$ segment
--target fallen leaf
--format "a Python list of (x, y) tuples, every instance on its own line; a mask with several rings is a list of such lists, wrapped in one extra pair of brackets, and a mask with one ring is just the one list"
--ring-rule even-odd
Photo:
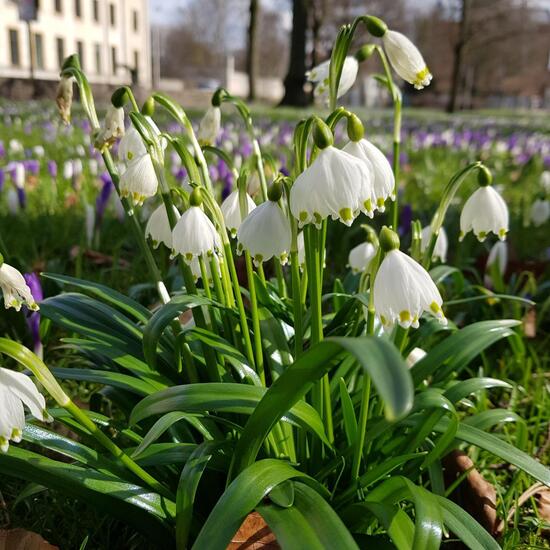
[(253, 512), (248, 515), (228, 546), (226, 550), (279, 550), (280, 547), (276, 540), (275, 536), (260, 514), (256, 512)]
[(37, 534), (20, 528), (8, 530), (0, 530), (0, 550), (59, 550), (59, 547), (50, 544)]

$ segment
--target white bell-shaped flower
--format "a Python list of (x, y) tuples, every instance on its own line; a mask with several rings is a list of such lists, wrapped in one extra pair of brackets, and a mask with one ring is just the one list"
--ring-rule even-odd
[(387, 228), (383, 228), (380, 237), (380, 244), (386, 254), (376, 274), (373, 290), (375, 310), (385, 328), (390, 328), (396, 322), (404, 328), (418, 328), (419, 320), (423, 312), (428, 312), (435, 316), (443, 324), (448, 323), (442, 310), (442, 299), (437, 287), (426, 270), (421, 265), (398, 249), (399, 240), (396, 234)]
[(282, 190), (279, 183), (275, 182), (269, 192), (269, 200), (261, 204), (249, 213), (240, 226), (237, 233), (239, 251), (246, 250), (250, 253), (256, 265), (275, 257), (279, 259), (282, 264), (286, 264), (291, 246), (291, 233), (290, 222), (278, 204)]
[(337, 219), (350, 226), (361, 211), (372, 217), (374, 212), (374, 196), (370, 173), (366, 163), (353, 156), (330, 145), (320, 151), (317, 157), (309, 167), (297, 177), (291, 189), (290, 196), (290, 206), (292, 214), (298, 221), (300, 227), (312, 222), (319, 228), (322, 221), (330, 215), (333, 219)]
[(351, 249), (348, 258), (348, 263), (353, 273), (361, 273), (367, 271), (373, 258), (376, 256), (377, 249), (371, 242), (364, 242)]
[(221, 242), (217, 231), (214, 225), (200, 207), (200, 200), (193, 200), (193, 193), (191, 199), (191, 206), (182, 215), (172, 232), (172, 256), (182, 255), (185, 261), (190, 264), (194, 258), (201, 256), (205, 259), (218, 251), (221, 247)]
[(364, 161), (367, 165), (371, 175), (375, 202), (374, 208), (383, 213), (385, 209), (385, 201), (389, 198), (395, 201), (395, 178), (390, 163), (384, 154), (373, 144), (364, 138), (357, 141), (351, 141), (342, 149), (346, 152)]
[[(240, 203), (239, 191), (237, 190), (231, 192), (221, 205), (221, 211), (223, 215), (226, 226), (232, 237), (235, 237), (242, 222)], [(246, 210), (244, 213), (245, 218), (250, 212), (256, 208), (256, 205), (252, 198), (245, 192)]]
[(304, 234), (305, 233), (301, 232), (297, 234), (297, 253), (299, 265), (303, 269), (305, 265), (305, 247)]
[(383, 45), (388, 58), (392, 66), (399, 76), (419, 90), (430, 84), (432, 76), (418, 48), (405, 36), (397, 31), (387, 30), (384, 34), (382, 38)]
[(416, 347), (411, 350), (406, 359), (406, 363), (409, 368), (412, 368), (415, 364), (421, 360), (427, 355), (426, 351), (418, 347)]
[(538, 198), (534, 201), (531, 207), (530, 212), (530, 216), (532, 224), (536, 227), (539, 227), (545, 224), (550, 218), (550, 202), (547, 200)]
[(221, 128), (221, 111), (220, 107), (211, 105), (207, 110), (200, 122), (197, 135), (198, 140), (201, 145), (211, 145), (215, 144), (217, 138)]
[(492, 265), (496, 263), (498, 266), (499, 271), (501, 275), (504, 275), (507, 267), (508, 259), (508, 251), (507, 242), (497, 241), (492, 247), (489, 253), (486, 264), (486, 271), (490, 271)]
[[(145, 235), (152, 240), (153, 246), (155, 249), (162, 243), (172, 251), (172, 230), (168, 218), (165, 205), (161, 203), (150, 216), (145, 229)], [(180, 216), (179, 212), (175, 206), (172, 206), (175, 217), (179, 220)]]
[[(218, 277), (222, 276), (221, 275), (220, 262), (220, 258), (215, 254), (210, 257), (204, 258), (204, 262), (206, 273), (208, 280), (207, 282), (212, 282), (212, 273), (210, 261), (211, 257), (213, 259), (216, 267)], [(199, 258), (195, 256), (189, 264), (193, 276), (196, 282), (197, 281), (202, 278), (202, 273), (200, 265)]]
[(123, 136), (125, 132), (124, 119), (124, 109), (115, 107), (114, 105), (110, 104), (105, 117), (104, 127), (99, 131), (94, 144), (96, 148), (103, 152), (107, 148), (113, 145), (117, 139)]
[[(119, 143), (118, 152), (119, 160), (126, 163), (135, 159), (148, 152), (139, 132), (131, 125), (125, 132)], [(161, 134), (160, 130), (154, 121), (150, 116), (145, 116), (146, 119), (151, 127), (153, 132), (157, 137)], [(164, 138), (160, 138), (160, 144), (163, 151), (167, 145), (167, 140)]]
[[(441, 227), (436, 241), (432, 256), (433, 260), (439, 259), (443, 263), (445, 263), (447, 258), (448, 244), (448, 238), (445, 229)], [(423, 254), (431, 241), (432, 231), (430, 224), (422, 229), (420, 248)]]
[(500, 240), (505, 240), (509, 225), (509, 216), (507, 206), (505, 202), (495, 189), (491, 185), (486, 185), (478, 188), (468, 199), (464, 205), (460, 218), (460, 241), (464, 238), (465, 234), (472, 230), (480, 242), (483, 242), (489, 233), (492, 232), (500, 238)]
[[(330, 59), (318, 65), (306, 73), (307, 80), (315, 84), (314, 93), (315, 97), (319, 98), (326, 102), (329, 100), (329, 75)], [(358, 72), (359, 64), (356, 58), (352, 56), (346, 56), (343, 66), (337, 94), (338, 98), (344, 95), (352, 87), (356, 80)]]
[(4, 304), (6, 309), (12, 307), (18, 311), (20, 310), (22, 305), (26, 306), (30, 309), (35, 311), (39, 308), (22, 274), (15, 268), (5, 263), (1, 263), (0, 268), (0, 288), (3, 292)]
[(155, 195), (158, 187), (158, 182), (153, 164), (150, 155), (146, 153), (130, 161), (126, 169), (122, 174), (120, 178), (120, 193), (122, 197), (129, 197), (135, 205), (142, 205), (145, 199)]
[(42, 394), (40, 394), (33, 381), (25, 374), (3, 368), (0, 368), (0, 417), (0, 450), (4, 452), (8, 451), (10, 441), (17, 443), (21, 441), (25, 422), (24, 404), (36, 419), (48, 422), (53, 420), (47, 412), (45, 400)]

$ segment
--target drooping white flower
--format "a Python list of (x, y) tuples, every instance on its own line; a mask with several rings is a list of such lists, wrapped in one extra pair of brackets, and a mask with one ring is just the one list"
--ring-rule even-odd
[(115, 107), (114, 105), (110, 104), (107, 110), (104, 126), (98, 134), (94, 144), (96, 148), (103, 152), (107, 148), (113, 145), (117, 139), (123, 136), (125, 132), (124, 121), (124, 109)]
[(464, 205), (460, 218), (460, 234), (459, 239), (462, 240), (467, 232), (472, 230), (480, 242), (483, 242), (489, 233), (492, 232), (500, 238), (500, 240), (505, 240), (509, 225), (509, 218), (508, 209), (506, 203), (498, 193), (492, 186), (486, 185), (478, 188), (468, 199)]
[[(172, 230), (168, 218), (165, 205), (161, 203), (150, 216), (145, 229), (146, 238), (151, 238), (154, 248), (156, 248), (162, 243), (171, 250), (172, 248)], [(179, 220), (180, 216), (179, 212), (175, 206), (173, 208), (175, 217)]]
[(158, 186), (158, 182), (150, 155), (147, 153), (130, 161), (126, 169), (122, 174), (120, 178), (120, 193), (122, 197), (130, 197), (135, 205), (141, 205), (148, 198), (155, 195)]
[(385, 208), (385, 201), (389, 198), (395, 201), (395, 178), (390, 163), (384, 154), (373, 144), (364, 138), (360, 140), (348, 142), (343, 150), (364, 161), (367, 165), (371, 174), (375, 201), (374, 207), (380, 212), (384, 212)]
[[(239, 191), (235, 190), (229, 194), (227, 198), (223, 202), (221, 206), (221, 211), (223, 215), (226, 226), (232, 237), (235, 237), (242, 222), (240, 203)], [(250, 212), (256, 208), (256, 205), (252, 198), (245, 192), (245, 205), (246, 211), (243, 213), (245, 218)]]
[[(329, 75), (330, 59), (318, 65), (306, 73), (307, 80), (315, 84), (314, 93), (315, 97), (328, 101), (329, 95)], [(337, 94), (338, 98), (344, 95), (352, 87), (356, 80), (358, 72), (359, 64), (356, 58), (352, 56), (346, 56), (343, 66)]]
[(371, 242), (364, 242), (351, 249), (348, 258), (348, 263), (353, 273), (362, 273), (368, 269), (371, 261), (374, 257), (376, 255), (377, 249)]
[(508, 251), (507, 242), (497, 241), (492, 247), (489, 253), (486, 264), (486, 270), (490, 271), (491, 266), (496, 263), (497, 263), (500, 274), (503, 275), (505, 273), (508, 261)]
[(416, 347), (411, 350), (406, 359), (406, 363), (409, 368), (411, 368), (418, 362), (424, 358), (428, 354), (422, 348)]
[(366, 163), (351, 155), (332, 146), (328, 146), (320, 151), (313, 163), (295, 180), (290, 193), (290, 206), (292, 214), (298, 220), (300, 228), (311, 222), (320, 227), (322, 220), (330, 215), (333, 219), (337, 219), (350, 226), (361, 211), (372, 217), (374, 212), (374, 194), (370, 175)]
[(212, 145), (215, 143), (221, 128), (221, 110), (219, 107), (211, 105), (207, 110), (200, 122), (197, 135), (199, 143), (202, 145)]
[(0, 266), (0, 288), (3, 293), (5, 309), (12, 307), (18, 311), (20, 310), (22, 305), (26, 305), (30, 309), (35, 311), (39, 309), (23, 276), (18, 270), (4, 262)]
[(546, 223), (550, 217), (550, 202), (547, 200), (538, 198), (534, 201), (531, 207), (530, 212), (530, 216), (532, 224), (536, 227), (538, 227)]
[(267, 200), (251, 211), (241, 224), (237, 233), (239, 244), (239, 250), (245, 249), (250, 253), (256, 265), (275, 257), (279, 259), (282, 264), (286, 264), (291, 245), (291, 230), (289, 221), (277, 203), (271, 200)]
[(305, 233), (301, 232), (297, 234), (297, 252), (299, 265), (303, 268), (305, 265), (305, 247), (304, 234)]
[[(432, 260), (439, 259), (443, 263), (445, 263), (447, 258), (448, 242), (448, 238), (445, 229), (441, 227), (436, 241), (432, 256)], [(420, 248), (423, 254), (431, 241), (432, 231), (430, 224), (422, 229)]]
[(435, 316), (443, 324), (448, 323), (442, 311), (442, 299), (437, 287), (426, 270), (421, 265), (398, 249), (399, 244), (398, 235), (383, 227), (380, 238), (380, 244), (386, 254), (377, 272), (374, 283), (373, 292), (375, 310), (385, 328), (392, 327), (396, 321), (403, 328), (418, 328), (419, 320), (423, 312), (428, 312)]
[[(208, 282), (212, 282), (212, 272), (210, 260), (213, 259), (215, 264), (218, 276), (221, 276), (220, 261), (221, 261), (218, 255), (214, 254), (213, 256), (204, 259), (205, 268)], [(193, 258), (189, 264), (191, 271), (195, 281), (202, 279), (202, 273), (199, 260), (197, 257)]]
[[(147, 150), (139, 132), (131, 125), (125, 132), (119, 143), (118, 152), (119, 160), (126, 163), (146, 153)], [(161, 134), (160, 130), (154, 121), (150, 116), (145, 116), (146, 119), (151, 127), (153, 132), (157, 137)], [(165, 138), (160, 138), (160, 145), (163, 150), (167, 147), (167, 142)]]
[(69, 77), (62, 77), (58, 85), (56, 95), (56, 102), (60, 116), (65, 124), (70, 124), (71, 111), (73, 92), (73, 84), (75, 80), (73, 76)]
[(399, 76), (419, 90), (430, 84), (432, 76), (418, 48), (405, 36), (397, 31), (387, 30), (382, 37), (382, 42), (388, 58), (392, 66)]
[(208, 217), (199, 206), (190, 206), (190, 208), (184, 212), (174, 228), (172, 232), (172, 257), (181, 254), (186, 262), (190, 264), (194, 258), (201, 256), (205, 258), (215, 253), (221, 246), (220, 238), (215, 227)]
[(46, 410), (45, 399), (39, 392), (32, 380), (25, 374), (0, 367), (0, 450), (4, 452), (8, 451), (10, 441), (17, 443), (22, 440), (22, 432), (25, 426), (25, 416), (23, 404), (27, 406), (32, 415), (39, 420), (50, 422), (52, 419)]

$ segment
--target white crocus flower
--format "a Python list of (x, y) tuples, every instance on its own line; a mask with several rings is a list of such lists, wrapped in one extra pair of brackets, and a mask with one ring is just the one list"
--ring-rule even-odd
[(533, 203), (530, 210), (530, 216), (532, 224), (536, 227), (538, 227), (546, 223), (550, 217), (550, 203), (548, 200), (540, 199), (536, 199)]
[(60, 116), (65, 124), (70, 124), (71, 111), (73, 92), (73, 84), (75, 80), (72, 76), (70, 77), (62, 77), (57, 87), (56, 102)]
[(14, 183), (17, 188), (22, 189), (24, 188), (25, 180), (25, 167), (23, 163), (16, 163), (14, 169)]
[(374, 145), (366, 139), (361, 139), (358, 141), (350, 141), (343, 149), (343, 150), (364, 161), (367, 165), (372, 178), (373, 189), (376, 202), (375, 207), (380, 212), (384, 212), (385, 208), (385, 201), (389, 198), (395, 201), (395, 178), (390, 163), (384, 154)]
[(10, 441), (18, 443), (22, 438), (22, 432), (25, 426), (25, 420), (24, 405), (26, 405), (33, 416), (39, 420), (49, 422), (53, 420), (47, 412), (44, 397), (40, 394), (32, 380), (25, 374), (0, 367), (0, 450), (4, 452), (8, 451)]
[(241, 224), (236, 235), (239, 241), (238, 250), (245, 249), (250, 253), (256, 265), (275, 257), (279, 259), (282, 264), (286, 263), (291, 245), (291, 230), (289, 221), (276, 201), (268, 200), (251, 211)]
[[(161, 203), (150, 216), (145, 229), (146, 238), (151, 238), (154, 248), (156, 248), (162, 243), (171, 250), (172, 248), (172, 230), (168, 218), (165, 205)], [(179, 220), (180, 216), (179, 212), (175, 206), (172, 206), (175, 217)]]
[(371, 242), (364, 242), (351, 249), (348, 258), (348, 263), (353, 273), (362, 273), (368, 269), (371, 261), (374, 257), (376, 255), (377, 249)]
[(374, 197), (371, 179), (367, 166), (364, 162), (351, 155), (332, 146), (328, 146), (320, 151), (313, 163), (295, 180), (290, 193), (290, 206), (292, 214), (298, 221), (300, 227), (313, 222), (319, 228), (322, 221), (330, 215), (333, 219), (337, 219), (350, 226), (361, 211), (372, 217), (374, 212)]
[(74, 173), (73, 166), (73, 162), (70, 160), (68, 160), (64, 162), (63, 167), (63, 178), (67, 180), (69, 180), (73, 178)]
[(12, 307), (18, 311), (20, 310), (22, 305), (26, 305), (30, 309), (35, 311), (39, 309), (23, 276), (17, 269), (5, 263), (1, 263), (0, 268), (0, 288), (3, 293), (5, 309)]
[(201, 256), (205, 258), (215, 253), (221, 246), (221, 241), (214, 225), (199, 206), (190, 206), (190, 208), (184, 212), (174, 228), (172, 232), (172, 257), (181, 254), (186, 262), (190, 264), (194, 258)]
[[(329, 98), (329, 75), (330, 59), (321, 63), (310, 71), (306, 73), (307, 80), (315, 84), (314, 93), (315, 97), (322, 99), (327, 102)], [(356, 58), (352, 56), (346, 56), (343, 66), (337, 94), (338, 98), (344, 95), (352, 87), (356, 80), (358, 72), (359, 64)]]
[(158, 186), (158, 182), (150, 155), (146, 153), (129, 162), (127, 169), (123, 172), (120, 178), (120, 193), (122, 197), (130, 197), (135, 205), (142, 205), (145, 199), (155, 195)]
[(95, 147), (103, 152), (107, 148), (113, 145), (117, 139), (123, 136), (125, 132), (124, 121), (124, 109), (115, 107), (114, 105), (110, 104), (107, 110), (104, 126), (99, 133), (95, 141)]
[(427, 355), (426, 351), (418, 347), (414, 347), (408, 355), (406, 359), (406, 363), (409, 368), (412, 368), (415, 364), (421, 360)]
[(423, 312), (428, 312), (435, 316), (443, 324), (448, 323), (442, 310), (442, 299), (437, 287), (426, 270), (421, 265), (398, 249), (399, 240), (396, 234), (387, 228), (383, 228), (380, 237), (380, 245), (386, 254), (376, 274), (373, 290), (375, 310), (385, 328), (390, 328), (396, 322), (404, 328), (418, 328), (419, 320)]
[(464, 205), (460, 218), (460, 234), (459, 239), (462, 240), (467, 232), (472, 230), (480, 242), (483, 242), (489, 233), (492, 232), (500, 238), (500, 240), (505, 240), (509, 225), (509, 217), (507, 205), (497, 191), (493, 189), (489, 184), (478, 188), (468, 199)]
[[(226, 226), (232, 237), (235, 237), (242, 222), (240, 203), (239, 191), (235, 190), (224, 200), (221, 206), (221, 211), (223, 215)], [(252, 198), (245, 192), (245, 205), (246, 211), (243, 213), (245, 218), (250, 212), (256, 208), (256, 205)]]
[[(448, 242), (448, 238), (445, 229), (441, 227), (436, 241), (432, 256), (432, 260), (439, 259), (443, 263), (445, 263), (447, 258)], [(432, 235), (432, 230), (430, 224), (422, 229), (420, 248), (423, 254), (430, 243)]]
[(200, 122), (197, 135), (199, 143), (202, 145), (212, 145), (215, 143), (221, 128), (221, 109), (217, 106), (210, 105)]
[(389, 30), (385, 32), (382, 38), (383, 45), (388, 58), (392, 66), (399, 76), (419, 90), (430, 84), (432, 76), (421, 54), (416, 46), (404, 35), (396, 31)]

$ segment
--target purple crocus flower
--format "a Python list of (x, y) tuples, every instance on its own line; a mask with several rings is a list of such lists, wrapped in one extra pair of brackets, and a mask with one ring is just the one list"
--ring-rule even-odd
[(57, 176), (58, 170), (56, 161), (52, 160), (48, 160), (47, 164), (47, 168), (49, 173), (52, 178), (56, 178)]
[(25, 169), (29, 172), (34, 175), (38, 175), (40, 170), (40, 163), (38, 160), (34, 159), (29, 159), (24, 162)]
[(102, 176), (103, 186), (96, 200), (96, 226), (99, 227), (103, 219), (106, 208), (113, 189), (113, 185), (110, 176), (108, 179), (103, 177), (104, 173)]
[(413, 215), (412, 206), (409, 204), (404, 204), (401, 209), (400, 216), (400, 222), (398, 230), (399, 235), (402, 236), (406, 235), (410, 229)]
[(21, 209), (25, 209), (26, 207), (26, 194), (24, 188), (23, 188), (16, 186), (16, 190), (18, 199), (19, 205)]
[(5, 155), (5, 147), (3, 141), (0, 141), (0, 158), (3, 158)]
[[(40, 358), (42, 355), (42, 343), (40, 337), (40, 315), (39, 311), (32, 311), (25, 308), (26, 312), (25, 318), (30, 331), (33, 343), (33, 350)], [(24, 276), (26, 282), (30, 289), (32, 295), (36, 302), (39, 302), (43, 300), (43, 291), (40, 282), (39, 277), (36, 273), (32, 272), (30, 273), (25, 273)]]
[(5, 175), (4, 170), (0, 168), (0, 191), (2, 191), (4, 185), (5, 179)]

